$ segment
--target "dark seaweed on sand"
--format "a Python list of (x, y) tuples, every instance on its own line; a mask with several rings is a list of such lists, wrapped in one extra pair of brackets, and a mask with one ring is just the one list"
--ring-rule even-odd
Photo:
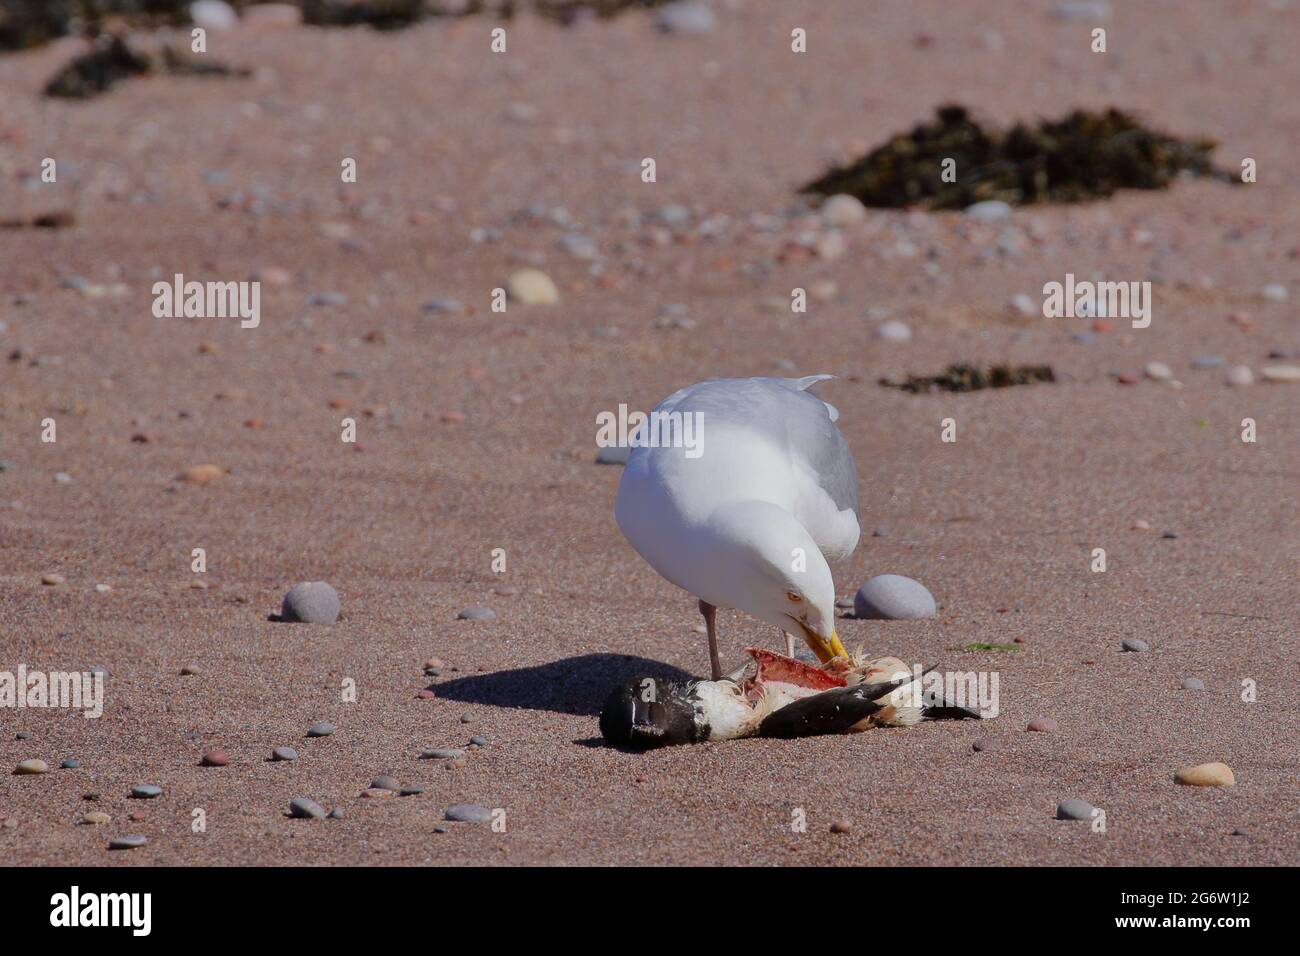
[[(895, 137), (850, 165), (833, 169), (801, 190), (826, 196), (847, 192), (869, 206), (890, 208), (917, 205), (935, 209), (959, 209), (987, 199), (1015, 204), (1080, 201), (1108, 197), (1121, 188), (1156, 189), (1167, 187), (1178, 175), (1208, 176), (1228, 182), (1238, 181), (1228, 172), (1214, 168), (1209, 156), (1217, 144), (1209, 139), (1182, 140), (1148, 129), (1132, 116), (1114, 108), (1102, 112), (1074, 111), (1062, 119), (1030, 125), (1020, 122), (1005, 132), (983, 128), (961, 105), (948, 105), (936, 110), (936, 119)], [(944, 159), (956, 160), (955, 182), (944, 182), (941, 175)]]
[(955, 364), (947, 367), (943, 373), (931, 376), (909, 376), (898, 383), (881, 378), (880, 385), (919, 394), (935, 391), (967, 392), (990, 388), (998, 388), (1039, 383), (1051, 383), (1056, 381), (1051, 365), (1025, 366), (994, 365), (983, 368), (968, 364)]
[(247, 76), (249, 71), (230, 68), (220, 63), (196, 59), (167, 48), (155, 55), (133, 49), (123, 38), (114, 35), (97, 38), (91, 51), (76, 58), (57, 73), (46, 85), (45, 92), (48, 96), (85, 99), (101, 94), (127, 78), (154, 73), (215, 76)]

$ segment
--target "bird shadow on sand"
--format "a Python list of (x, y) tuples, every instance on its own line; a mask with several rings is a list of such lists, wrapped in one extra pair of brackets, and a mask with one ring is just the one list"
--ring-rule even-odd
[(439, 698), (502, 707), (541, 710), (558, 713), (597, 716), (615, 686), (633, 677), (648, 677), (663, 681), (687, 681), (695, 678), (671, 665), (637, 656), (614, 654), (587, 654), (514, 670), (464, 676), (431, 684)]

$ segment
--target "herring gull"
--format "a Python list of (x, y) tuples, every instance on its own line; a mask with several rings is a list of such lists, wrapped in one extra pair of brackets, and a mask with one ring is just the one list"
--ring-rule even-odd
[[(631, 436), (632, 450), (617, 492), (614, 517), (630, 544), (661, 576), (696, 596), (707, 627), (713, 681), (722, 677), (717, 644), (716, 607), (740, 609), (778, 628), (785, 635), (788, 653), (793, 653), (793, 632), (801, 635), (822, 663), (847, 655), (835, 631), (835, 589), (828, 561), (847, 558), (859, 540), (857, 475), (852, 456), (835, 423), (839, 413), (807, 390), (830, 375), (814, 375), (796, 379), (772, 377), (709, 380), (683, 388), (662, 401)], [(685, 434), (690, 442), (671, 441)]]

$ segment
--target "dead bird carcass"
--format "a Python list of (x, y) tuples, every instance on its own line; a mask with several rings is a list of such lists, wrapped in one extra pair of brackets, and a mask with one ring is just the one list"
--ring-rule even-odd
[(752, 662), (723, 680), (679, 683), (636, 677), (615, 688), (600, 714), (600, 729), (606, 741), (615, 746), (637, 749), (751, 737), (791, 738), (857, 732), (877, 727), (914, 725), (924, 720), (982, 718), (980, 711), (945, 700), (940, 682), (925, 679), (935, 670), (909, 666), (897, 658), (855, 659), (836, 658), (823, 668), (763, 649), (749, 648)]

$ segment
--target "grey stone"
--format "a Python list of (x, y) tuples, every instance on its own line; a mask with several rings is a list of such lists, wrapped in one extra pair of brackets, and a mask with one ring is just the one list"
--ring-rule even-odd
[(1089, 821), (1093, 819), (1096, 808), (1086, 801), (1076, 798), (1070, 798), (1060, 802), (1056, 810), (1056, 820), (1076, 820)]
[(293, 747), (276, 747), (272, 753), (272, 760), (277, 762), (286, 761), (292, 761), (298, 759), (298, 753)]
[(162, 795), (162, 790), (160, 786), (149, 784), (139, 784), (132, 787), (131, 792), (132, 797), (138, 799), (152, 799)]
[(487, 737), (480, 735), (475, 735), (470, 738), (469, 743), (481, 747), (487, 746), (488, 742)]
[(404, 797), (418, 795), (423, 792), (423, 787), (416, 785), (413, 785), (402, 788), (399, 792), (399, 796)]
[(1185, 690), (1205, 690), (1205, 685), (1201, 679), (1194, 677), (1187, 677), (1182, 681), (1181, 688)]
[(281, 612), (281, 618), (286, 621), (314, 624), (334, 624), (340, 614), (340, 604), (338, 594), (332, 586), (323, 581), (298, 583), (284, 596)]
[(1148, 643), (1140, 639), (1123, 639), (1121, 646), (1123, 651), (1128, 652), (1143, 653), (1148, 651), (1149, 647)]
[(74, 758), (67, 758), (60, 765), (61, 769), (79, 769), (82, 765), (80, 761)]
[(882, 323), (875, 329), (875, 337), (882, 341), (900, 343), (909, 341), (913, 335), (909, 325), (897, 320), (891, 320)]
[(455, 759), (464, 756), (464, 750), (456, 748), (427, 748), (421, 752), (420, 759)]
[(1223, 357), (1215, 355), (1206, 355), (1194, 358), (1192, 362), (1193, 368), (1202, 370), (1215, 369), (1221, 367), (1226, 363)]
[(330, 736), (336, 729), (334, 725), (326, 721), (322, 721), (313, 724), (307, 729), (306, 736), (312, 738)]
[(390, 775), (382, 775), (373, 779), (370, 785), (370, 789), (378, 789), (396, 792), (401, 790), (401, 784), (396, 778)]
[(289, 815), (294, 818), (307, 819), (305, 818), (318, 819), (326, 817), (327, 813), (324, 808), (310, 798), (298, 797), (290, 801), (289, 808)]
[(996, 222), (1008, 219), (1011, 214), (1011, 207), (1006, 202), (998, 200), (987, 200), (973, 204), (965, 209), (965, 214), (972, 219), (983, 222)]
[(130, 849), (142, 847), (148, 844), (148, 839), (145, 835), (133, 834), (131, 835), (125, 835), (111, 840), (108, 845), (109, 849), (116, 850)]
[(630, 445), (610, 446), (598, 448), (595, 460), (596, 464), (627, 465), (632, 449)]
[(478, 621), (486, 621), (495, 619), (497, 614), (489, 608), (477, 606), (462, 609), (457, 614), (457, 619), (461, 620)]
[(470, 804), (456, 804), (447, 808), (445, 812), (445, 820), (460, 822), (483, 823), (490, 822), (492, 818), (492, 810), (481, 806)]
[(860, 587), (854, 598), (854, 613), (857, 618), (885, 620), (906, 620), (933, 617), (936, 613), (936, 603), (930, 592), (917, 581), (900, 575), (884, 574), (873, 577)]

